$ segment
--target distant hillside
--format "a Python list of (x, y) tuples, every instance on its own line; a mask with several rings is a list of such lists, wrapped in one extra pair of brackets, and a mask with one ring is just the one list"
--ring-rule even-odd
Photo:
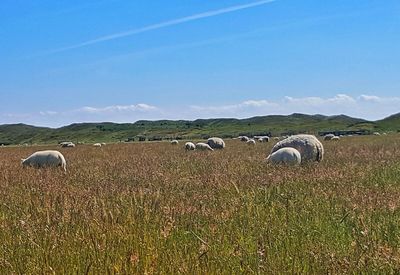
[(382, 120), (380, 120), (376, 122), (379, 126), (379, 128), (384, 129), (391, 129), (399, 131), (400, 129), (400, 113), (399, 113), (388, 117)]
[(11, 124), (9, 125), (0, 125), (0, 144), (18, 144), (23, 141), (23, 142), (27, 142), (31, 140), (40, 140), (43, 136), (47, 135), (55, 129), (41, 127), (37, 127), (23, 124)]
[(229, 118), (215, 119), (200, 119), (192, 121), (179, 120), (175, 121), (168, 120), (150, 121), (141, 120), (134, 123), (125, 123), (121, 124), (108, 122), (100, 123), (79, 123), (55, 129), (31, 126), (23, 124), (0, 125), (0, 144), (45, 143), (56, 143), (62, 141), (87, 142), (93, 142), (97, 141), (112, 142), (140, 137), (153, 140), (177, 137), (186, 138), (203, 138), (210, 136), (234, 137), (240, 135), (276, 135), (302, 133), (317, 133), (318, 131), (341, 130), (395, 131), (400, 131), (400, 113), (378, 121), (369, 121), (342, 115), (332, 116), (296, 114), (285, 116), (281, 115), (261, 116), (244, 119), (233, 119)]

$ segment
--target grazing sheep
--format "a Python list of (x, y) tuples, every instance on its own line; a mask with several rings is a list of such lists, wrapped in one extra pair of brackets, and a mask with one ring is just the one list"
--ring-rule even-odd
[(269, 142), (270, 140), (271, 139), (267, 136), (262, 136), (264, 137), (260, 137), (259, 136), (258, 141), (262, 143), (265, 142)]
[(92, 145), (95, 147), (102, 147), (101, 143), (96, 143)]
[(196, 149), (196, 145), (194, 143), (190, 142), (186, 142), (185, 145), (185, 149), (189, 151), (191, 150), (195, 150)]
[(254, 139), (250, 139), (246, 142), (247, 144), (248, 145), (254, 146), (256, 143)]
[(73, 144), (73, 143), (69, 141), (67, 142), (63, 142), (59, 143), (60, 146), (66, 148), (64, 147), (68, 147), (68, 145)]
[(106, 143), (102, 142), (101, 144), (102, 146), (106, 146)]
[(46, 167), (52, 167), (61, 166), (64, 170), (66, 173), (66, 162), (64, 157), (60, 152), (52, 150), (48, 150), (44, 151), (39, 151), (34, 153), (26, 159), (22, 159), (21, 162), (23, 167), (30, 166), (37, 168)]
[(324, 136), (324, 140), (327, 141), (336, 141), (340, 140), (340, 137), (338, 136), (336, 136), (332, 134), (328, 134)]
[(207, 140), (207, 143), (211, 148), (216, 149), (224, 149), (225, 147), (225, 141), (224, 143), (223, 139), (216, 137), (212, 137)]
[(298, 165), (301, 163), (301, 155), (299, 151), (294, 148), (288, 147), (284, 147), (271, 154), (267, 157), (267, 161), (273, 164)]
[(211, 148), (208, 144), (204, 143), (198, 143), (194, 146), (196, 146), (196, 149), (202, 150), (206, 150), (213, 151), (215, 150)]
[(171, 143), (171, 145), (178, 145), (179, 144), (178, 140), (172, 140)]
[(75, 146), (75, 144), (71, 142), (65, 142), (67, 143), (62, 143), (61, 146), (63, 148), (74, 148)]
[(246, 136), (240, 136), (240, 140), (243, 142), (248, 142), (249, 140), (250, 139)]
[(318, 162), (322, 161), (324, 153), (324, 149), (322, 144), (315, 136), (311, 135), (302, 134), (300, 135), (294, 135), (287, 138), (275, 144), (275, 145), (272, 149), (271, 154), (282, 148), (287, 147), (291, 147), (296, 149), (300, 152), (302, 161), (318, 161)]
[(325, 135), (323, 139), (327, 141), (332, 139), (332, 138), (336, 136), (333, 134), (328, 134), (326, 135)]
[(382, 135), (378, 132), (374, 132), (373, 135), (378, 136)]

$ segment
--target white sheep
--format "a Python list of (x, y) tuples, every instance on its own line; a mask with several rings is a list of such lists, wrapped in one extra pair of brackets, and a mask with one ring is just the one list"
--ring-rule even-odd
[(189, 151), (191, 150), (195, 150), (196, 149), (196, 145), (194, 143), (190, 142), (186, 142), (185, 145), (185, 149)]
[(39, 151), (34, 153), (27, 158), (26, 159), (22, 159), (21, 162), (23, 167), (30, 166), (37, 168), (46, 167), (50, 167), (61, 166), (64, 170), (66, 173), (66, 161), (63, 155), (58, 151), (51, 150), (47, 150), (45, 151)]
[(106, 143), (102, 142), (101, 144), (102, 146), (106, 146)]
[(333, 134), (329, 134), (325, 135), (323, 139), (327, 141), (330, 140), (332, 140), (333, 136), (334, 137), (336, 136)]
[(289, 147), (285, 147), (278, 150), (271, 154), (267, 157), (267, 161), (273, 164), (298, 165), (301, 163), (301, 155), (299, 151), (294, 148)]
[(382, 135), (378, 132), (374, 132), (373, 135), (378, 136)]
[(66, 147), (71, 147), (68, 145), (73, 144), (73, 143), (69, 141), (67, 142), (62, 142), (59, 144), (60, 146), (65, 148)]
[(201, 143), (198, 143), (194, 146), (196, 146), (196, 149), (202, 150), (206, 150), (213, 151), (215, 150), (211, 148), (208, 144), (200, 142)]
[(331, 138), (331, 141), (339, 141), (340, 139), (340, 137), (339, 136), (335, 136)]
[(207, 140), (207, 143), (211, 148), (216, 149), (224, 149), (225, 147), (225, 141), (224, 143), (223, 139), (216, 137), (212, 137)]
[(102, 147), (101, 143), (96, 143), (92, 145), (95, 147)]
[(250, 139), (246, 142), (247, 144), (248, 145), (254, 146), (256, 143), (254, 139)]
[(172, 140), (171, 143), (171, 145), (178, 145), (179, 144), (178, 140)]
[(318, 161), (318, 162), (322, 161), (324, 153), (324, 149), (322, 144), (315, 136), (311, 135), (302, 134), (298, 135), (291, 136), (275, 144), (275, 145), (272, 149), (271, 154), (282, 148), (287, 147), (291, 147), (296, 149), (300, 152), (302, 161)]
[(267, 136), (261, 136), (263, 137), (259, 137), (258, 140), (258, 141), (262, 143), (263, 142), (269, 142), (270, 140), (271, 139)]
[(71, 142), (67, 142), (69, 143), (63, 143), (61, 146), (61, 147), (66, 148), (74, 148), (75, 146), (75, 144)]
[(249, 140), (250, 139), (246, 136), (240, 136), (240, 140), (243, 142), (248, 142)]

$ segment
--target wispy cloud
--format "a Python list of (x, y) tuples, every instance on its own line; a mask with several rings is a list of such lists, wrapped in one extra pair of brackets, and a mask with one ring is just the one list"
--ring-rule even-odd
[(216, 16), (233, 12), (256, 7), (277, 1), (278, 0), (262, 0), (246, 4), (234, 6), (229, 7), (205, 12), (189, 16), (171, 20), (147, 26), (141, 28), (133, 29), (100, 37), (95, 39), (90, 40), (77, 44), (61, 48), (48, 52), (49, 54), (54, 53), (80, 48), (91, 45), (112, 40), (122, 38), (139, 34), (159, 29), (181, 24), (193, 21)]
[(348, 95), (344, 94), (338, 94), (333, 97), (329, 98), (313, 97), (295, 98), (287, 96), (284, 99), (284, 103), (291, 105), (295, 104), (301, 106), (306, 106), (310, 107), (313, 106), (317, 107), (321, 107), (325, 105), (349, 104), (353, 104), (357, 101), (352, 97)]
[(264, 100), (249, 100), (236, 104), (225, 105), (215, 106), (203, 106), (193, 105), (188, 108), (198, 114), (208, 115), (206, 116), (212, 115), (216, 116), (220, 115), (227, 116), (234, 116), (239, 114), (242, 115), (242, 113), (252, 109), (260, 109), (275, 108), (279, 106), (277, 103)]
[[(218, 44), (231, 42), (242, 39), (259, 39), (257, 38), (266, 34), (264, 33), (280, 31), (294, 27), (300, 27), (305, 28), (317, 24), (322, 24), (329, 21), (329, 20), (350, 17), (356, 17), (366, 13), (365, 11), (357, 11), (349, 13), (340, 13), (334, 14), (301, 19), (302, 20), (295, 20), (291, 19), (282, 23), (272, 24), (267, 27), (253, 29), (249, 31), (241, 32), (231, 35), (227, 35), (201, 40), (164, 46), (149, 48), (121, 54), (112, 55), (86, 63), (82, 63), (78, 65), (74, 64), (70, 66), (64, 66), (45, 72), (45, 74), (55, 74), (67, 71), (75, 71), (79, 68), (86, 69), (96, 67), (99, 65), (105, 65), (114, 62), (131, 62), (136, 59), (143, 58), (153, 55), (160, 54), (164, 54), (176, 51), (197, 48)], [(41, 57), (43, 54), (39, 54)]]
[(58, 112), (52, 111), (40, 111), (39, 114), (43, 116), (53, 116), (58, 114)]
[(100, 108), (92, 107), (84, 107), (75, 111), (76, 112), (80, 112), (92, 114), (110, 113), (121, 112), (138, 112), (136, 111), (143, 112), (154, 111), (158, 109), (157, 107), (142, 103), (134, 105), (114, 105)]
[(365, 102), (376, 103), (396, 104), (400, 104), (400, 97), (381, 97), (373, 95), (360, 95), (358, 99)]

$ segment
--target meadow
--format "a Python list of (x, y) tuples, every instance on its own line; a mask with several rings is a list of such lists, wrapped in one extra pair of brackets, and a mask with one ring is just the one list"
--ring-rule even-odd
[[(213, 152), (185, 152), (182, 141), (177, 147), (166, 142), (152, 143), (111, 144), (101, 148), (82, 145), (72, 148), (60, 148), (56, 146), (18, 147), (0, 148), (0, 271), (6, 274), (72, 274), (136, 273), (141, 274), (227, 274), (334, 273), (379, 273), (392, 274), (400, 272), (400, 135), (347, 137), (337, 142), (324, 142), (325, 156), (323, 162), (293, 167), (271, 166), (264, 161), (274, 142), (249, 147), (239, 141), (227, 140), (227, 149)], [(67, 175), (59, 169), (22, 169), (20, 159), (44, 148), (61, 150), (67, 160)]]

